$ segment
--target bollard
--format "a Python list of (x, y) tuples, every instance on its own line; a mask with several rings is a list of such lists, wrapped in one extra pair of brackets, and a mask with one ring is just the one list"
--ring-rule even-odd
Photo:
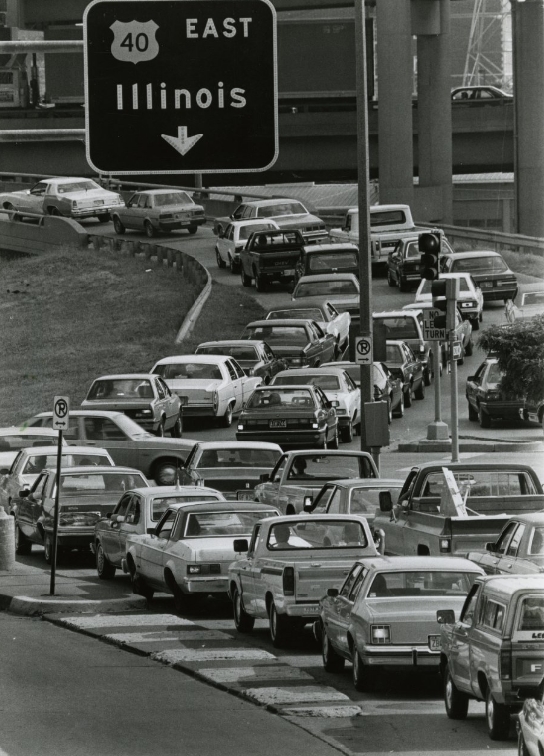
[(169, 248), (167, 248), (166, 252), (167, 262), (167, 266), (169, 267), (173, 267), (174, 263), (174, 250)]
[(157, 245), (156, 248), (156, 255), (157, 259), (156, 261), (158, 266), (162, 266), (163, 265), (164, 255), (164, 249), (161, 245)]
[(141, 246), (143, 247), (144, 253), (146, 259), (149, 259), (153, 256), (155, 247), (154, 245), (148, 243), (146, 244), (142, 244)]
[(180, 251), (176, 251), (175, 255), (176, 259), (176, 267), (177, 271), (181, 273), (183, 268), (183, 253)]
[(93, 237), (92, 238), (92, 245), (95, 251), (100, 251), (100, 237), (95, 236)]
[(15, 527), (14, 518), (6, 513), (3, 508), (0, 508), (0, 571), (8, 571), (13, 570), (15, 563)]

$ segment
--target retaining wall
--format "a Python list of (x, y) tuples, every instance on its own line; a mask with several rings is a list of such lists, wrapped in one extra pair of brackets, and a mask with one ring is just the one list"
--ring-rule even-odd
[(32, 222), (17, 220), (7, 213), (0, 213), (0, 249), (9, 250), (31, 254), (38, 254), (51, 249), (55, 249), (61, 246), (84, 247), (88, 244), (88, 234), (79, 223), (71, 219), (53, 216), (39, 216)]

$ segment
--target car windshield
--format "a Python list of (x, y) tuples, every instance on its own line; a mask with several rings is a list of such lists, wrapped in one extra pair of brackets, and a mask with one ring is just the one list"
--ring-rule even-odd
[(283, 325), (279, 326), (265, 325), (246, 328), (245, 337), (250, 340), (263, 340), (270, 344), (300, 345), (302, 346), (307, 344), (309, 340), (305, 326), (291, 326)]
[(147, 482), (142, 474), (135, 472), (131, 473), (123, 472), (86, 472), (61, 476), (60, 491), (60, 498), (78, 497), (108, 493), (117, 494), (133, 488), (147, 487)]
[(331, 520), (313, 520), (306, 518), (299, 521), (281, 522), (271, 526), (267, 543), (268, 550), (275, 551), (317, 549), (322, 550), (342, 548), (365, 548), (368, 543), (362, 523), (355, 520), (351, 521)]
[(487, 376), (487, 383), (497, 384), (501, 382), (502, 378), (502, 374), (499, 368), (498, 363), (492, 363), (489, 368)]
[(411, 317), (400, 317), (393, 317), (375, 318), (375, 321), (379, 321), (385, 328), (385, 336), (387, 340), (404, 339), (415, 339), (420, 338), (416, 324), (415, 318)]
[(466, 596), (472, 585), (478, 573), (431, 570), (416, 570), (418, 571), (394, 572), (380, 572), (374, 578), (368, 590), (367, 599), (390, 597), (406, 597), (459, 596)]
[(239, 240), (247, 240), (252, 233), (264, 230), (270, 230), (276, 228), (270, 223), (252, 223), (252, 224), (239, 227)]
[(309, 255), (309, 262), (308, 266), (311, 271), (318, 273), (324, 270), (331, 270), (352, 269), (358, 267), (358, 262), (357, 255), (353, 252), (329, 253), (318, 253)]
[(321, 453), (300, 453), (295, 456), (288, 476), (288, 480), (314, 480), (323, 482), (351, 478), (365, 478), (374, 477), (372, 470), (366, 458), (355, 455), (341, 454), (329, 455), (325, 452)]
[(301, 203), (295, 202), (283, 202), (259, 207), (256, 214), (260, 217), (273, 217), (296, 214), (305, 214), (308, 212)]
[(421, 254), (419, 250), (419, 246), (417, 241), (411, 241), (406, 246), (406, 253), (405, 255), (406, 259), (414, 259), (420, 260)]
[(158, 194), (152, 195), (154, 206), (158, 207), (176, 205), (195, 204), (188, 194), (182, 191), (174, 192), (163, 194)]
[[(77, 453), (72, 452), (61, 455), (61, 467), (66, 468), (80, 466), (113, 466), (113, 463), (107, 455), (93, 453), (91, 449), (89, 452)], [(26, 475), (37, 474), (45, 468), (51, 467), (55, 467), (57, 462), (57, 454), (44, 455), (43, 454), (29, 455), (22, 474)]]
[[(425, 279), (422, 286), (418, 291), (418, 295), (427, 295), (432, 296), (432, 281)], [(472, 291), (468, 283), (468, 279), (463, 276), (459, 278), (459, 292), (464, 293), (470, 292)]]
[(327, 296), (332, 295), (355, 296), (359, 295), (359, 290), (356, 284), (352, 281), (339, 281), (330, 280), (326, 281), (300, 282), (297, 285), (293, 295), (294, 299), (313, 296)]
[(403, 355), (402, 350), (399, 345), (395, 344), (386, 344), (386, 363), (403, 363)]
[(189, 494), (185, 495), (179, 494), (164, 496), (154, 496), (150, 503), (151, 520), (158, 521), (170, 506), (176, 504), (187, 504), (210, 500), (216, 498), (220, 501), (219, 496), (209, 492), (201, 495)]
[(341, 387), (339, 377), (334, 375), (325, 374), (319, 375), (308, 374), (304, 375), (297, 375), (293, 376), (287, 375), (279, 376), (274, 379), (273, 386), (284, 385), (310, 384), (318, 386), (325, 391), (340, 391)]
[(317, 308), (300, 308), (302, 309), (290, 310), (277, 310), (269, 312), (267, 316), (267, 320), (282, 319), (307, 319), (319, 321), (323, 319), (323, 313)]
[(519, 630), (544, 631), (544, 596), (527, 596), (523, 601), (520, 613)]
[(246, 406), (249, 409), (262, 408), (264, 409), (281, 407), (284, 410), (298, 411), (302, 408), (309, 409), (315, 409), (315, 401), (311, 391), (303, 389), (287, 389), (279, 387), (271, 387), (270, 389), (256, 390), (249, 399)]
[(274, 516), (278, 514), (273, 510), (267, 511), (202, 512), (189, 514), (185, 525), (184, 538), (232, 537), (250, 535), (253, 530), (253, 526), (263, 518)]
[(281, 453), (270, 449), (248, 448), (220, 448), (218, 449), (204, 449), (196, 466), (197, 469), (244, 467), (245, 468), (259, 468), (264, 467), (272, 469), (275, 465)]
[(164, 379), (197, 380), (222, 380), (222, 374), (219, 364), (192, 362), (174, 362), (158, 365), (154, 368), (154, 372), (160, 374)]
[(43, 446), (58, 445), (58, 440), (57, 435), (53, 436), (28, 435), (20, 435), (15, 434), (11, 435), (0, 436), (0, 452), (6, 452), (17, 451), (25, 448), (39, 445)]
[(126, 378), (122, 379), (109, 379), (96, 381), (91, 388), (87, 397), (88, 400), (97, 400), (108, 399), (114, 401), (125, 398), (135, 399), (136, 398), (154, 398), (153, 389), (150, 381), (140, 378)]
[(257, 362), (259, 359), (256, 348), (252, 346), (211, 345), (213, 346), (198, 347), (196, 351), (197, 354), (215, 354), (227, 356), (231, 356), (238, 361), (245, 362), (250, 361)]
[(379, 497), (380, 493), (387, 491), (391, 494), (391, 498), (394, 506), (396, 504), (402, 486), (400, 484), (395, 487), (387, 487), (381, 486), (373, 488), (352, 488), (349, 501), (349, 514), (361, 514), (367, 516), (374, 516), (379, 509), (380, 504)]
[(484, 273), (488, 272), (492, 273), (505, 271), (509, 269), (501, 256), (479, 256), (476, 252), (473, 258), (453, 259), (451, 271), (457, 273), (465, 272), (476, 273)]
[(57, 190), (58, 194), (63, 194), (76, 192), (93, 190), (98, 189), (103, 189), (97, 183), (91, 180), (83, 180), (79, 182), (72, 182), (64, 184), (57, 184)]

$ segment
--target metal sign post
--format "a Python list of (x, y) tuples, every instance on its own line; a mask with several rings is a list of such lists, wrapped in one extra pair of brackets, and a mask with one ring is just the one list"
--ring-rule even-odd
[(434, 376), (434, 421), (427, 426), (427, 440), (447, 440), (449, 436), (448, 424), (442, 421), (441, 404), (441, 378), (440, 374), (441, 342), (447, 340), (447, 333), (445, 328), (436, 328), (435, 323), (435, 319), (440, 317), (444, 314), (439, 310), (432, 309), (423, 311), (424, 322), (423, 323), (424, 339), (435, 342), (432, 357), (433, 362), (432, 369)]
[(459, 438), (458, 415), (458, 377), (456, 351), (460, 351), (460, 349), (456, 349), (457, 341), (455, 330), (457, 303), (459, 296), (459, 289), (460, 285), (458, 279), (448, 279), (446, 282), (446, 297), (447, 305), (446, 316), (447, 320), (446, 324), (449, 332), (449, 363), (451, 366), (451, 414), (452, 436), (452, 462), (459, 462)]
[(55, 595), (55, 587), (57, 548), (59, 513), (59, 499), (60, 479), (62, 456), (62, 432), (68, 428), (69, 418), (69, 398), (65, 396), (56, 396), (54, 400), (52, 429), (57, 429), (59, 433), (58, 438), (57, 455), (55, 500), (53, 532), (50, 585), (50, 595)]

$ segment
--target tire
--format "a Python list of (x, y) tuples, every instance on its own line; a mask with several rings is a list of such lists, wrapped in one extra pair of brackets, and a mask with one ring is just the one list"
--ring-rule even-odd
[(189, 234), (193, 235), (196, 234), (198, 227), (197, 225), (190, 225), (188, 228), (188, 230)]
[(473, 338), (470, 338), (465, 348), (465, 355), (468, 356), (472, 356), (473, 354), (474, 345), (472, 339)]
[(157, 236), (157, 232), (155, 228), (153, 226), (150, 221), (146, 221), (144, 224), (144, 229), (147, 237), (149, 238), (153, 238)]
[(478, 317), (470, 321), (471, 322), (473, 331), (477, 331), (480, 329), (480, 325), (481, 319)]
[(157, 437), (164, 437), (165, 433), (165, 422), (164, 418), (162, 418), (157, 429), (156, 434)]
[(334, 649), (331, 644), (324, 627), (322, 627), (322, 633), (321, 631), (322, 641), (321, 645), (322, 651), (322, 660), (325, 671), (333, 673), (343, 671), (345, 664), (345, 659), (338, 654)]
[(290, 638), (290, 631), (292, 626), (289, 618), (285, 615), (278, 615), (274, 602), (272, 601), (269, 608), (269, 630), (272, 643), (275, 648), (284, 648), (287, 644)]
[(445, 707), (448, 718), (455, 720), (462, 720), (467, 717), (469, 704), (469, 699), (467, 695), (459, 691), (455, 685), (451, 676), (448, 665), (446, 668), (444, 682), (444, 697)]
[(409, 387), (407, 392), (405, 392), (404, 403), (405, 408), (410, 408), (412, 405), (412, 384), (410, 383)]
[(49, 207), (47, 213), (48, 211), (48, 215), (53, 216), (60, 217), (61, 215), (60, 211), (55, 207)]
[(369, 689), (372, 685), (372, 674), (370, 668), (364, 666), (355, 646), (354, 646), (352, 654), (352, 677), (354, 688), (358, 691), (364, 691)]
[(179, 464), (177, 460), (172, 459), (170, 460), (166, 459), (161, 462), (154, 471), (154, 477), (155, 483), (159, 486), (168, 486), (175, 485), (178, 466)]
[(181, 438), (182, 436), (182, 422), (181, 417), (179, 414), (177, 418), (175, 423), (170, 430), (170, 433), (171, 437), (176, 438)]
[(478, 421), (479, 418), (478, 411), (472, 406), (470, 402), (468, 402), (468, 415), (469, 421)]
[(53, 549), (52, 541), (50, 536), (46, 534), (44, 540), (44, 556), (46, 564), (51, 564), (53, 555), (52, 553)]
[(387, 282), (390, 288), (391, 287), (396, 287), (396, 281), (393, 279), (392, 274), (390, 270), (388, 270), (387, 275)]
[(231, 274), (236, 274), (238, 269), (238, 265), (234, 262), (233, 258), (229, 256), (229, 266)]
[(106, 214), (101, 214), (96, 216), (98, 223), (103, 224), (101, 223), (106, 223), (110, 221), (110, 217), (109, 213), (104, 213)]
[(224, 414), (220, 419), (220, 423), (221, 427), (230, 428), (232, 424), (233, 416), (233, 411), (232, 404), (229, 404)]
[(510, 723), (510, 710), (508, 706), (498, 703), (494, 700), (490, 689), (488, 689), (486, 696), (486, 720), (488, 728), (488, 734), (492, 740), (507, 740), (509, 735)]
[(247, 614), (243, 606), (242, 597), (237, 588), (235, 587), (232, 600), (233, 602), (233, 610), (234, 622), (237, 632), (244, 633), (250, 632), (253, 630), (256, 619)]
[(17, 524), (15, 524), (15, 553), (18, 555), (30, 555), (32, 548), (32, 542), (27, 539), (22, 532)]
[(218, 268), (223, 269), (227, 266), (225, 262), (222, 258), (217, 247), (216, 248), (216, 261)]
[(395, 411), (394, 410), (393, 416), (396, 418), (402, 418), (404, 415), (404, 390), (402, 390), (401, 393), (401, 399), (399, 404)]
[(411, 288), (407, 281), (400, 276), (399, 277), (399, 290), (402, 292), (408, 292)]
[(350, 443), (353, 439), (353, 426), (351, 422), (350, 422), (347, 427), (343, 427), (341, 430), (341, 441), (344, 443)]
[[(431, 386), (433, 378), (433, 374), (431, 369), (428, 365), (424, 370), (423, 375), (425, 386)], [(429, 361), (431, 359), (430, 355), (429, 357)]]
[(337, 450), (339, 447), (339, 442), (338, 425), (336, 425), (335, 429), (335, 433), (332, 439), (327, 442), (327, 448), (333, 450)]
[(266, 282), (264, 278), (262, 276), (256, 275), (255, 278), (255, 287), (258, 292), (262, 292), (266, 291)]
[(422, 378), (420, 385), (416, 391), (414, 393), (415, 399), (418, 400), (423, 400), (425, 397), (425, 383), (423, 377)]
[(479, 406), (478, 411), (478, 419), (480, 427), (485, 428), (491, 428), (491, 420), (488, 414)]
[(245, 287), (250, 287), (252, 283), (252, 277), (247, 275), (244, 270), (242, 264), (241, 271), (241, 277), (242, 285)]
[(101, 543), (97, 543), (96, 548), (96, 565), (98, 577), (103, 580), (110, 580), (114, 578), (116, 573), (116, 567), (110, 563), (106, 557)]
[(124, 233), (126, 229), (124, 225), (121, 221), (118, 216), (114, 216), (113, 221), (114, 231), (115, 229), (116, 234), (120, 235)]
[(154, 591), (151, 587), (147, 585), (145, 581), (134, 569), (131, 573), (131, 577), (132, 589), (134, 594), (144, 596), (147, 601), (151, 601), (154, 595)]

